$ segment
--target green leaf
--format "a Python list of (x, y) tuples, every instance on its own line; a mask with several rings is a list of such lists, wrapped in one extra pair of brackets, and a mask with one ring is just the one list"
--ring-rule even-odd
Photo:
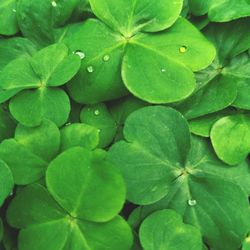
[(57, 126), (61, 126), (67, 121), (70, 111), (70, 103), (69, 98), (65, 92), (61, 89), (57, 88), (50, 88), (42, 87), (35, 90), (26, 90), (21, 92), (10, 100), (10, 111), (14, 118), (24, 125), (29, 126), (36, 126), (40, 125), (43, 119), (49, 119), (56, 123)]
[(197, 0), (189, 0), (188, 3), (189, 1), (189, 6), (190, 10), (194, 15), (199, 16), (206, 14), (208, 12), (210, 4), (211, 4), (212, 0), (205, 0), (201, 1)]
[(249, 236), (247, 237), (246, 237), (245, 241), (244, 239), (242, 250), (249, 250), (250, 248), (250, 238)]
[(181, 170), (181, 166), (185, 163), (190, 145), (190, 138), (188, 126), (182, 115), (170, 108), (158, 106), (143, 108), (134, 112), (129, 116), (125, 124), (124, 131), (124, 136), (127, 142), (123, 141), (114, 144), (109, 152), (109, 158), (112, 163), (120, 169), (127, 185), (127, 199), (137, 204), (150, 204), (159, 200), (165, 196), (169, 190), (169, 183), (178, 175)]
[(124, 57), (122, 68), (122, 76), (126, 86), (131, 93), (142, 100), (152, 103), (169, 103), (178, 101), (186, 98), (192, 93), (195, 87), (195, 79), (193, 73), (184, 65), (173, 60), (166, 55), (152, 49), (139, 43), (135, 42), (128, 45), (126, 53)]
[(192, 119), (189, 122), (190, 129), (192, 133), (197, 135), (205, 137), (209, 137), (211, 129), (214, 123), (225, 116), (235, 113), (234, 109), (231, 109), (229, 108), (218, 112), (203, 116), (198, 118)]
[(26, 127), (20, 124), (16, 127), (15, 136), (15, 140), (20, 144), (24, 146), (32, 152), (40, 157), (46, 161), (50, 161), (57, 155), (60, 144), (60, 133), (56, 125), (52, 122), (48, 120), (43, 120), (43, 121), (39, 127)]
[(201, 235), (198, 229), (190, 225), (183, 223), (181, 216), (174, 211), (165, 209), (165, 210), (157, 211), (146, 218), (142, 223), (140, 230), (140, 240), (144, 250), (158, 250), (162, 249), (181, 250), (191, 249), (194, 250), (202, 250), (202, 242)]
[(250, 152), (250, 144), (249, 140), (250, 134), (250, 119), (248, 115), (234, 115), (232, 116), (228, 116), (223, 118), (216, 122), (212, 128), (211, 133), (211, 140), (214, 148), (219, 158), (228, 164), (233, 165), (237, 164), (244, 160)]
[(81, 122), (84, 123), (88, 124), (98, 129), (99, 133), (99, 147), (104, 148), (110, 145), (114, 138), (117, 130), (117, 125), (114, 119), (109, 112), (105, 104), (102, 103), (94, 105), (84, 107), (81, 112), (80, 117)]
[(124, 96), (127, 92), (122, 82), (120, 71), (120, 67), (124, 50), (125, 41), (123, 37), (117, 33), (115, 33), (105, 25), (99, 21), (94, 19), (88, 19), (86, 22), (69, 26), (64, 42), (66, 43), (72, 52), (74, 52), (82, 57), (81, 69), (74, 79), (68, 85), (70, 95), (76, 101), (81, 103), (92, 104)]
[(78, 0), (69, 0), (55, 1), (55, 3), (50, 0), (45, 0), (38, 2), (34, 0), (19, 0), (17, 6), (17, 17), (19, 26), (24, 36), (28, 38), (37, 44), (41, 47), (43, 47), (56, 42), (57, 40), (57, 34), (58, 30), (56, 28), (65, 24), (66, 21), (70, 18), (77, 6), (79, 2)]
[(154, 34), (141, 33), (134, 37), (131, 42), (139, 43), (145, 46), (149, 49), (155, 50), (159, 53), (163, 54), (168, 58), (175, 61), (179, 62), (187, 66), (193, 71), (198, 71), (205, 68), (212, 63), (216, 55), (216, 51), (212, 43), (206, 39), (206, 37), (192, 24), (184, 18), (180, 17), (173, 26), (166, 30), (162, 32)]
[(80, 146), (91, 150), (95, 149), (98, 146), (99, 142), (99, 133), (97, 128), (90, 126), (86, 124), (78, 124), (74, 123), (76, 124), (70, 124), (65, 127), (61, 130), (61, 151), (64, 151), (72, 147)]
[(95, 15), (99, 18), (105, 23), (109, 26), (118, 31), (127, 37), (131, 37), (132, 35), (140, 30), (148, 32), (155, 32), (163, 30), (171, 26), (175, 22), (179, 15), (181, 11), (182, 7), (182, 1), (178, 0), (173, 2), (171, 1), (161, 0), (156, 2), (152, 2), (149, 0), (131, 0), (127, 1), (123, 0), (119, 2), (119, 6), (117, 9), (117, 2), (113, 0), (112, 1), (104, 0), (90, 0), (91, 7)]
[[(4, 202), (4, 201), (10, 194), (14, 186), (14, 183), (12, 174), (8, 166), (4, 161), (0, 160), (0, 181), (1, 185), (0, 196), (0, 206), (2, 206)], [(1, 238), (0, 240), (1, 242)]]
[[(98, 155), (86, 149), (77, 147), (67, 150), (56, 158), (49, 166), (46, 175), (46, 182), (50, 192), (60, 205), (66, 209), (72, 216), (86, 220), (101, 222), (107, 221), (114, 217), (122, 208), (125, 198), (125, 186), (122, 178), (110, 164), (110, 163), (105, 160), (102, 155)], [(67, 186), (63, 184), (67, 182)], [(100, 206), (97, 204), (103, 204)]]
[(35, 54), (31, 61), (31, 65), (34, 71), (40, 79), (40, 86), (59, 86), (64, 84), (67, 82), (76, 74), (80, 67), (80, 59), (77, 55), (72, 55), (68, 56), (69, 52), (67, 47), (63, 44), (55, 44), (45, 48), (41, 50)]
[(250, 2), (247, 0), (212, 0), (210, 6), (208, 15), (210, 20), (214, 22), (228, 22), (228, 21), (244, 17), (250, 16)]
[(0, 71), (10, 62), (15, 59), (22, 56), (29, 57), (35, 53), (36, 49), (33, 43), (28, 40), (28, 39), (20, 37), (13, 37), (15, 38), (4, 39), (0, 39), (0, 55), (1, 53), (0, 62)]
[(0, 4), (0, 21), (1, 19), (0, 28), (0, 34), (3, 35), (13, 35), (17, 33), (19, 29), (17, 24), (16, 13), (16, 1), (14, 0), (2, 0)]
[(58, 129), (55, 124), (48, 120), (44, 120), (40, 126), (35, 128), (31, 128), (25, 127), (19, 124), (16, 129), (15, 135), (15, 139), (11, 139), (5, 140), (0, 144), (0, 158), (6, 162), (11, 170), (12, 171), (15, 183), (21, 185), (25, 185), (33, 182), (38, 180), (43, 177), (44, 173), (49, 161), (55, 157), (59, 149), (60, 144), (60, 134)]
[(33, 250), (34, 246), (38, 250), (49, 249), (47, 250), (62, 249), (78, 249), (101, 250), (118, 249), (125, 250), (130, 249), (132, 242), (132, 235), (128, 225), (121, 217), (116, 216), (110, 221), (103, 223), (97, 223), (76, 218), (71, 216), (59, 206), (44, 187), (38, 184), (33, 184), (22, 189), (11, 203), (7, 213), (8, 222), (13, 226), (21, 229), (19, 236), (19, 250)]
[[(248, 196), (245, 191), (249, 192), (248, 180), (248, 165), (242, 165), (240, 171), (222, 163), (214, 154), (211, 146), (206, 145), (207, 141), (198, 137), (192, 137), (190, 148), (190, 133), (185, 119), (175, 110), (165, 107), (156, 106), (141, 109), (130, 115), (125, 124), (124, 133), (126, 141), (122, 141), (115, 144), (110, 148), (108, 160), (120, 169), (127, 186), (127, 199), (137, 204), (153, 204), (145, 207), (147, 214), (155, 210), (167, 208), (172, 208), (183, 216), (184, 221), (199, 228), (206, 243), (212, 248), (233, 250), (239, 248), (242, 241), (248, 229), (249, 219), (249, 211)], [(247, 176), (241, 188), (239, 184), (243, 175)]]

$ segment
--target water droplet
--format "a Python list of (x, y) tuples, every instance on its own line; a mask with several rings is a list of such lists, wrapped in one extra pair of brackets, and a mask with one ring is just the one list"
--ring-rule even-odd
[(151, 191), (154, 192), (159, 188), (156, 186), (154, 187), (153, 187)]
[(10, 196), (12, 196), (13, 195), (13, 191), (11, 191), (9, 195)]
[(87, 66), (87, 70), (89, 73), (93, 73), (94, 71), (94, 70), (93, 66), (89, 66), (88, 68)]
[(188, 202), (189, 205), (191, 206), (195, 206), (197, 203), (197, 201), (193, 199), (189, 199)]
[(104, 63), (105, 62), (108, 62), (110, 60), (110, 56), (109, 55), (105, 55), (103, 58)]
[(79, 56), (81, 60), (85, 58), (86, 57), (85, 53), (80, 50), (77, 50), (73, 52), (74, 54)]
[(64, 125), (67, 126), (71, 125), (71, 122), (67, 123)]
[(100, 129), (97, 130), (99, 134), (101, 131)]
[(166, 69), (161, 69), (161, 72), (164, 73), (166, 72)]
[(180, 53), (185, 53), (187, 51), (187, 47), (185, 46), (181, 46), (179, 49)]
[(98, 109), (94, 111), (94, 113), (97, 117), (100, 113), (100, 112)]
[(52, 1), (52, 3), (51, 3), (53, 7), (56, 7), (57, 5), (56, 1)]
[(16, 13), (18, 11), (16, 9), (12, 9), (12, 11)]

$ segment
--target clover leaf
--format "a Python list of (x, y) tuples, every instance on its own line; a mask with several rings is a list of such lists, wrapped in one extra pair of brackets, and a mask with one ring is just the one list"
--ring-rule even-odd
[(2, 0), (0, 4), (0, 21), (1, 19), (0, 28), (0, 34), (3, 35), (13, 35), (17, 33), (19, 29), (17, 24), (16, 13), (16, 0)]
[(250, 134), (250, 119), (249, 115), (239, 114), (230, 116), (226, 116), (217, 121), (213, 126), (211, 132), (211, 140), (214, 148), (219, 158), (228, 164), (233, 165), (237, 164), (243, 161), (247, 156), (250, 152), (250, 144), (249, 140)]
[[(210, 24), (205, 30), (206, 35), (214, 44), (217, 50), (217, 56), (213, 63), (207, 68), (196, 75), (198, 86), (195, 93), (177, 107), (188, 119), (192, 119), (224, 109), (234, 103), (234, 106), (241, 108), (250, 108), (250, 104), (248, 98), (249, 82), (249, 55), (243, 52), (249, 49), (250, 39), (248, 28), (250, 23), (250, 19), (242, 19), (233, 22), (222, 24)], [(231, 37), (230, 41), (226, 38), (229, 36)]]
[[(169, 103), (184, 99), (192, 93), (195, 87), (195, 81), (193, 72), (204, 68), (210, 64), (215, 56), (215, 49), (194, 26), (183, 18), (178, 18), (181, 10), (182, 1), (171, 2), (164, 0), (153, 2), (138, 0), (128, 2), (124, 0), (119, 2), (118, 8), (115, 1), (103, 1), (91, 0), (90, 4), (94, 13), (101, 21), (94, 19), (89, 19), (84, 23), (70, 25), (63, 41), (69, 46), (70, 50), (82, 54), (82, 63), (81, 70), (68, 86), (70, 94), (75, 101), (82, 103), (91, 104), (114, 99), (125, 95), (126, 91), (123, 85), (135, 96), (151, 103)], [(89, 34), (85, 38), (84, 34)]]
[[(19, 240), (19, 248), (22, 249), (57, 249), (63, 248), (68, 249), (91, 249), (95, 250), (110, 249), (122, 249), (126, 250), (130, 248), (132, 244), (132, 235), (128, 224), (117, 214), (121, 208), (125, 199), (125, 187), (122, 179), (119, 173), (105, 160), (100, 152), (95, 153), (82, 148), (75, 147), (66, 151), (57, 157), (50, 165), (46, 174), (46, 179), (48, 190), (38, 184), (31, 185), (23, 189), (13, 200), (8, 210), (8, 222), (13, 226), (21, 229)], [(42, 239), (35, 237), (39, 234)]]
[(48, 120), (44, 120), (39, 127), (32, 128), (23, 126), (19, 124), (16, 129), (15, 134), (15, 139), (10, 139), (4, 140), (0, 145), (0, 158), (5, 161), (11, 170), (13, 174), (15, 184), (24, 185), (34, 182), (38, 180), (43, 177), (47, 166), (50, 161), (55, 157), (58, 152), (60, 145), (60, 134), (59, 130), (54, 123)]
[[(204, 140), (194, 137), (190, 138), (190, 132), (186, 121), (181, 114), (170, 108), (159, 106), (143, 108), (131, 114), (125, 123), (124, 132), (125, 141), (121, 141), (113, 145), (110, 150), (108, 159), (119, 168), (125, 180), (127, 187), (127, 199), (135, 204), (148, 205), (155, 209), (172, 208), (182, 215), (185, 221), (199, 228), (205, 241), (212, 247), (218, 249), (238, 249), (247, 231), (249, 218), (247, 193), (249, 187), (242, 189), (234, 179), (235, 170), (224, 164), (216, 158), (210, 145)], [(227, 176), (223, 173), (229, 172)]]
[(85, 123), (90, 125), (98, 129), (99, 133), (99, 147), (104, 148), (110, 145), (110, 144), (113, 140), (116, 134), (117, 130), (117, 126), (116, 122), (109, 112), (105, 104), (104, 103), (100, 103), (95, 105), (87, 106), (83, 108), (80, 114), (80, 119), (82, 123)]
[(69, 98), (65, 92), (57, 87), (63, 85), (75, 75), (80, 66), (80, 58), (75, 55), (68, 55), (68, 50), (66, 46), (62, 44), (54, 44), (38, 52), (31, 58), (21, 57), (9, 63), (3, 70), (0, 77), (0, 87), (2, 90), (0, 93), (0, 101), (3, 102), (11, 98), (10, 103), (10, 112), (19, 122), (27, 126), (38, 126), (45, 117), (55, 122), (59, 127), (67, 121), (70, 110)]
[(250, 16), (250, 5), (249, 1), (243, 0), (205, 0), (201, 1), (197, 0), (189, 0), (189, 4), (191, 11), (194, 15), (203, 15), (207, 13), (208, 13), (209, 19), (214, 22), (227, 22), (236, 19), (244, 17)]
[(140, 240), (144, 250), (158, 250), (162, 249), (183, 250), (189, 249), (196, 250), (202, 250), (202, 242), (200, 233), (198, 229), (190, 225), (183, 223), (180, 215), (173, 210), (168, 210), (166, 209), (155, 212), (147, 217), (142, 223), (140, 227)]

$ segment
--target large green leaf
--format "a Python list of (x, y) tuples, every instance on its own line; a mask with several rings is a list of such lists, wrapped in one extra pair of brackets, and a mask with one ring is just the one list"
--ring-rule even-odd
[(48, 120), (44, 120), (39, 127), (31, 128), (25, 127), (19, 124), (17, 127), (15, 134), (15, 139), (11, 139), (5, 140), (0, 144), (0, 158), (6, 162), (11, 170), (13, 174), (14, 180), (16, 184), (23, 185), (31, 183), (38, 180), (44, 176), (45, 170), (48, 165), (50, 160), (55, 157), (59, 149), (60, 144), (60, 134), (58, 129), (55, 124)]
[(61, 249), (76, 250), (74, 249), (91, 250), (107, 250), (114, 249), (129, 250), (132, 244), (132, 235), (129, 226), (121, 217), (117, 216), (105, 223), (97, 223), (72, 217), (56, 203), (45, 188), (38, 184), (33, 184), (20, 191), (9, 206), (7, 215), (8, 221), (13, 227), (20, 228), (21, 230), (19, 237), (19, 250), (33, 250), (34, 248), (38, 250), (48, 249), (50, 250)]
[(19, 29), (17, 24), (16, 13), (16, 0), (2, 0), (0, 4), (0, 21), (1, 19), (0, 26), (0, 34), (3, 35), (13, 35), (17, 33)]
[(110, 145), (110, 144), (113, 140), (117, 131), (117, 124), (116, 122), (109, 112), (105, 104), (104, 103), (100, 103), (95, 105), (87, 106), (83, 108), (80, 114), (80, 119), (82, 123), (85, 123), (90, 125), (93, 126), (98, 129), (99, 133), (99, 147), (104, 148)]
[[(92, 221), (101, 222), (107, 221), (114, 217), (122, 208), (125, 198), (125, 186), (122, 178), (110, 164), (104, 159), (102, 154), (95, 153), (83, 148), (76, 147), (66, 151), (57, 157), (49, 166), (46, 175), (46, 182), (49, 190), (58, 203), (63, 207), (74, 217)], [(99, 204), (103, 204), (100, 207)]]
[(181, 11), (182, 7), (182, 1), (180, 0), (174, 1), (160, 0), (156, 2), (153, 2), (149, 0), (123, 0), (119, 1), (119, 5), (117, 8), (117, 2), (114, 0), (89, 0), (94, 14), (109, 26), (118, 31), (126, 37), (130, 37), (140, 30), (148, 32), (155, 32), (163, 30), (171, 26), (175, 22), (179, 15)]
[(120, 65), (124, 51), (125, 41), (123, 37), (117, 33), (115, 33), (105, 25), (99, 21), (94, 19), (90, 19), (83, 23), (75, 24), (69, 27), (64, 42), (69, 46), (70, 50), (82, 57), (82, 63), (80, 71), (68, 86), (70, 95), (78, 102), (83, 103), (91, 104), (117, 98), (126, 94), (126, 90), (122, 83), (120, 71)]
[(198, 229), (190, 225), (183, 223), (180, 215), (174, 211), (165, 209), (165, 210), (157, 211), (146, 218), (142, 223), (140, 227), (140, 240), (144, 250), (165, 250), (169, 249), (174, 250), (184, 250), (188, 249), (197, 250), (202, 250), (202, 242), (201, 235)]
[[(127, 199), (137, 204), (152, 204), (150, 209), (172, 208), (183, 215), (185, 221), (198, 227), (201, 231), (206, 243), (216, 249), (238, 249), (246, 233), (249, 221), (248, 198), (249, 187), (247, 183), (239, 187), (241, 177), (245, 175), (249, 178), (248, 165), (241, 166), (241, 171), (224, 164), (216, 158), (211, 147), (207, 145), (206, 141), (198, 137), (192, 138), (192, 145), (190, 149), (190, 133), (186, 122), (182, 115), (171, 108), (155, 106), (141, 109), (130, 115), (125, 124), (124, 133), (126, 141), (118, 142), (111, 147), (108, 159), (120, 169), (127, 185)], [(234, 177), (238, 172), (238, 178)]]
[(244, 160), (250, 152), (250, 140), (249, 142), (250, 134), (250, 119), (249, 115), (245, 115), (241, 114), (243, 115), (238, 115), (228, 116), (221, 119), (216, 122), (213, 126), (211, 132), (211, 140), (214, 148), (219, 158), (231, 165), (237, 164)]

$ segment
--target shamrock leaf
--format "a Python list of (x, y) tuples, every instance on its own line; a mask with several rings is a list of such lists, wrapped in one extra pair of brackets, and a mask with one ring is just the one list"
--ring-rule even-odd
[(96, 148), (98, 146), (99, 142), (99, 133), (97, 128), (90, 126), (86, 124), (74, 123), (76, 124), (70, 124), (61, 129), (61, 151), (64, 151), (72, 147), (80, 146), (83, 147), (87, 148), (91, 150)]
[[(82, 66), (78, 74), (68, 85), (69, 91), (73, 99), (81, 103), (91, 104), (117, 98), (126, 94), (123, 83), (132, 94), (141, 99), (153, 103), (168, 103), (183, 100), (192, 93), (195, 87), (195, 80), (193, 72), (205, 68), (211, 63), (215, 56), (215, 49), (194, 26), (183, 18), (177, 18), (181, 11), (182, 1), (171, 1), (161, 0), (156, 3), (142, 0), (130, 1), (119, 1), (119, 7), (114, 7), (115, 1), (104, 1), (92, 0), (90, 4), (95, 15), (101, 20), (89, 19), (83, 24), (76, 24), (69, 26), (64, 41), (70, 49), (83, 55)], [(199, 60), (202, 54), (203, 60)], [(85, 38), (84, 34), (89, 34)]]
[(250, 119), (249, 115), (240, 114), (242, 115), (236, 115), (224, 117), (217, 121), (213, 126), (211, 132), (211, 140), (214, 148), (219, 158), (228, 164), (233, 165), (237, 164), (244, 160), (250, 152), (250, 140), (249, 142), (250, 134)]
[(246, 0), (206, 0), (202, 1), (196, 0), (189, 0), (189, 2), (190, 8), (193, 14), (198, 15), (203, 15), (207, 13), (208, 13), (209, 19), (214, 22), (227, 22), (236, 19), (244, 17), (250, 16), (250, 2)]
[[(0, 196), (0, 205), (1, 207), (4, 202), (4, 201), (10, 194), (14, 186), (14, 183), (12, 174), (9, 168), (6, 163), (1, 160), (0, 161), (0, 181), (1, 185)], [(1, 242), (1, 238), (0, 240)]]
[[(184, 221), (196, 226), (200, 229), (204, 239), (212, 247), (218, 249), (237, 249), (247, 231), (248, 218), (248, 203), (247, 190), (249, 193), (249, 186), (240, 187), (234, 179), (233, 173), (238, 173), (217, 159), (210, 145), (200, 138), (190, 138), (190, 132), (186, 121), (181, 114), (170, 108), (158, 106), (139, 109), (129, 116), (125, 124), (124, 131), (125, 141), (121, 141), (113, 145), (110, 150), (108, 159), (119, 168), (125, 180), (127, 187), (127, 199), (133, 203), (145, 205), (152, 204), (155, 209), (171, 208), (183, 215)], [(248, 166), (244, 165), (247, 170), (247, 178), (249, 177)]]
[(19, 29), (17, 24), (16, 13), (16, 0), (2, 0), (0, 4), (0, 21), (1, 19), (0, 28), (0, 34), (3, 35), (13, 35), (17, 33)]
[(81, 122), (84, 123), (88, 124), (97, 128), (99, 132), (99, 147), (104, 148), (108, 146), (113, 140), (115, 136), (117, 129), (117, 125), (114, 119), (109, 112), (105, 104), (102, 103), (94, 105), (84, 107), (81, 112), (80, 117)]
[[(235, 106), (245, 108), (250, 106), (248, 99), (248, 95), (246, 91), (248, 91), (249, 79), (248, 69), (249, 67), (249, 55), (242, 53), (249, 48), (250, 40), (248, 29), (250, 23), (250, 19), (243, 19), (224, 24), (211, 24), (205, 29), (205, 33), (209, 39), (213, 42), (217, 49), (217, 58), (210, 66), (196, 75), (198, 86), (195, 93), (177, 107), (188, 119), (192, 119), (221, 110), (231, 105), (235, 101)], [(229, 36), (231, 37), (230, 41), (226, 38)]]
[(197, 250), (202, 250), (202, 242), (200, 233), (198, 229), (190, 225), (184, 224), (180, 215), (174, 211), (165, 209), (160, 211), (155, 212), (147, 217), (142, 223), (140, 227), (140, 240), (144, 250), (158, 250), (163, 249), (184, 250), (188, 249)]
[(31, 58), (21, 57), (11, 62), (5, 67), (0, 76), (0, 86), (3, 90), (0, 94), (0, 100), (3, 102), (10, 98), (10, 112), (19, 122), (27, 126), (38, 126), (44, 118), (52, 119), (59, 127), (67, 121), (70, 110), (69, 98), (65, 92), (57, 87), (63, 85), (75, 75), (80, 66), (80, 60), (78, 56), (72, 55), (68, 56), (68, 50), (66, 46), (62, 44), (54, 44), (38, 52)]
[(81, 2), (81, 8), (85, 8), (87, 4), (87, 0), (75, 0), (59, 1), (57, 0), (53, 1), (49, 0), (45, 0), (37, 2), (36, 0), (19, 0), (17, 6), (17, 17), (19, 26), (24, 36), (28, 38), (37, 44), (41, 47), (47, 46), (58, 41), (58, 35), (62, 34), (58, 28), (66, 23), (70, 19), (73, 14), (76, 15), (76, 12), (74, 12), (78, 6), (79, 2)]
[[(8, 220), (11, 225), (21, 229), (19, 239), (19, 249), (25, 249), (58, 249), (64, 248), (67, 249), (93, 249), (98, 250), (107, 249), (130, 249), (132, 242), (132, 235), (129, 227), (125, 221), (117, 215), (123, 204), (125, 197), (125, 187), (122, 178), (98, 152), (94, 153), (85, 149), (76, 147), (68, 150), (57, 157), (50, 165), (47, 171), (46, 177), (49, 193), (45, 188), (38, 184), (31, 185), (23, 189), (16, 197), (11, 204), (8, 210)], [(42, 237), (43, 241), (36, 237), (37, 233)], [(102, 207), (97, 205), (102, 203)], [(60, 171), (63, 167), (64, 171)]]
[(32, 128), (23, 126), (19, 124), (16, 129), (15, 134), (15, 139), (8, 139), (3, 141), (0, 145), (0, 158), (5, 161), (11, 170), (12, 171), (15, 183), (21, 185), (25, 185), (33, 182), (39, 179), (44, 176), (45, 170), (51, 160), (55, 157), (58, 152), (60, 145), (60, 133), (58, 129), (54, 123), (48, 120), (44, 120), (39, 127)]

